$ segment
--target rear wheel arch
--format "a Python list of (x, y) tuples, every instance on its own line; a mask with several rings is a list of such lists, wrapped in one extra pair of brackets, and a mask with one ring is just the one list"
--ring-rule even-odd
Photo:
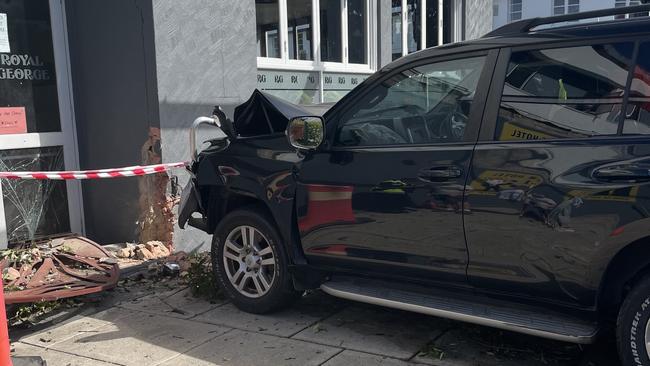
[(629, 244), (618, 251), (612, 260), (608, 264), (600, 286), (598, 297), (598, 307), (599, 313), (609, 319), (615, 319), (626, 294), (634, 284), (646, 275), (650, 273), (650, 237), (645, 237)]

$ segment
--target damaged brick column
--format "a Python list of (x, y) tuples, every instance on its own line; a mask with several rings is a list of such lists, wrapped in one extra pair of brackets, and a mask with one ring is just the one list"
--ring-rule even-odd
[[(138, 188), (139, 190), (139, 208), (138, 231), (137, 235), (139, 243), (146, 243), (150, 241), (160, 241), (171, 250), (173, 250), (173, 235), (175, 219), (173, 208), (179, 201), (179, 197), (173, 197), (167, 194), (167, 188), (170, 178), (166, 173), (150, 175), (139, 178)], [(142, 159), (142, 164), (146, 165), (153, 164), (158, 164), (162, 162), (160, 137), (160, 128), (151, 127), (149, 130), (149, 137), (142, 147), (141, 151)]]

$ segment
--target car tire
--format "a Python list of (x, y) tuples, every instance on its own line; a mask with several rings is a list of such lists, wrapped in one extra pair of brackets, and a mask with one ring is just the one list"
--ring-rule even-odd
[(253, 208), (235, 210), (225, 216), (218, 225), (214, 233), (211, 250), (213, 271), (217, 283), (236, 307), (249, 313), (262, 314), (276, 311), (288, 306), (300, 296), (299, 292), (294, 289), (292, 280), (288, 268), (288, 258), (285, 247), (274, 225), (267, 215)]
[(627, 295), (619, 311), (617, 322), (617, 345), (620, 358), (623, 366), (650, 366), (650, 359), (649, 352), (646, 348), (646, 344), (650, 341), (650, 312), (650, 276), (647, 276), (637, 283)]

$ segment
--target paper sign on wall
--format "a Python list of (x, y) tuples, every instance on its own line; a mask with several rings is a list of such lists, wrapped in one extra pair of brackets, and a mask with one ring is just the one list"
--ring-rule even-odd
[(3, 108), (0, 108), (0, 135), (7, 134), (14, 134), (27, 133), (26, 112), (24, 107), (7, 107)]
[(10, 47), (8, 29), (7, 18), (7, 14), (3, 13), (0, 13), (0, 53), (10, 53)]

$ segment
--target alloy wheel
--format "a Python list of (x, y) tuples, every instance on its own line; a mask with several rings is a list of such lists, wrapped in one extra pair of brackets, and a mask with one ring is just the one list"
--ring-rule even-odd
[(223, 261), (227, 276), (233, 287), (243, 295), (252, 298), (257, 298), (266, 294), (272, 286), (276, 276), (275, 271), (276, 264), (274, 251), (267, 238), (258, 230), (251, 226), (238, 226), (229, 233), (225, 241), (223, 251)]

